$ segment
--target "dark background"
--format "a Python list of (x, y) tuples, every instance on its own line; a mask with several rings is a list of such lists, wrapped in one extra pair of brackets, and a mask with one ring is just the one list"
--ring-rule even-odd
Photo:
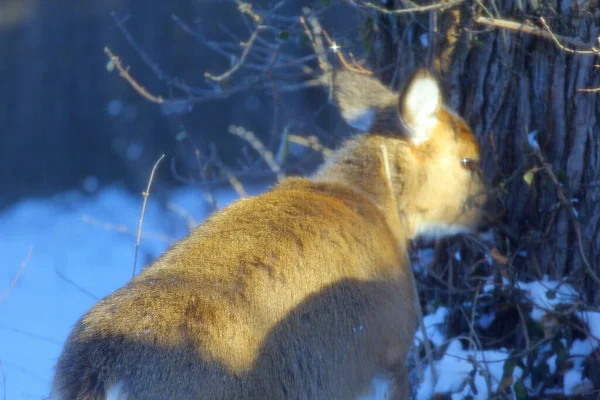
[[(97, 187), (111, 183), (122, 184), (138, 194), (146, 184), (151, 167), (162, 152), (168, 155), (154, 182), (156, 189), (198, 180), (199, 175), (194, 148), (207, 155), (213, 142), (221, 160), (234, 171), (244, 169), (243, 180), (273, 180), (273, 175), (236, 166), (243, 152), (250, 153), (245, 142), (228, 133), (229, 124), (240, 125), (253, 132), (273, 150), (284, 127), (302, 135), (315, 133), (315, 122), (320, 121), (320, 131), (329, 131), (337, 115), (331, 107), (322, 111), (328, 100), (322, 89), (297, 90), (273, 95), (273, 90), (252, 87), (221, 98), (203, 100), (183, 108), (184, 112), (166, 113), (164, 108), (141, 97), (116, 71), (108, 72), (108, 58), (103, 50), (106, 45), (130, 68), (131, 75), (151, 93), (165, 97), (186, 97), (181, 92), (173, 93), (168, 81), (142, 61), (139, 49), (165, 74), (195, 88), (209, 92), (213, 89), (204, 77), (204, 71), (219, 75), (231, 66), (230, 60), (185, 31), (173, 19), (174, 14), (209, 40), (235, 44), (232, 34), (246, 41), (252, 32), (248, 17), (241, 15), (234, 1), (190, 0), (180, 1), (146, 0), (127, 1), (5, 0), (0, 3), (0, 79), (3, 94), (0, 99), (0, 207), (4, 207), (25, 196), (45, 196), (75, 187), (93, 193)], [(354, 13), (349, 7), (335, 6), (321, 17), (343, 30), (345, 24), (338, 18), (346, 14), (345, 21), (352, 22)], [(282, 15), (299, 15), (301, 6), (313, 3), (309, 1), (291, 1), (281, 11)], [(293, 56), (307, 56), (312, 49), (293, 42), (286, 51)], [(134, 48), (114, 20), (121, 21), (137, 44), (138, 49)], [(254, 71), (241, 68), (234, 76), (236, 85)], [(254, 2), (254, 8), (270, 6), (268, 1)], [(303, 173), (320, 160), (316, 159), (306, 163)], [(300, 83), (305, 77), (299, 74), (289, 79)], [(188, 132), (185, 140), (176, 139), (181, 132)], [(233, 48), (230, 52), (240, 54), (241, 48)], [(171, 165), (177, 166), (175, 177)]]

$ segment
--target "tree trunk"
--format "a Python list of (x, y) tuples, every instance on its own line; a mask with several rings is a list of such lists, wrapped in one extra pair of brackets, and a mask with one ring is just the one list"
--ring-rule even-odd
[[(566, 43), (581, 42), (589, 45), (587, 50), (598, 45), (598, 11), (591, 1), (516, 1), (485, 2), (488, 11), (468, 1), (457, 7), (418, 15), (416, 24), (413, 15), (376, 13), (377, 22), (390, 26), (390, 18), (397, 28), (393, 35), (380, 34), (373, 39), (387, 42), (378, 49), (389, 48), (392, 42), (395, 54), (391, 59), (402, 61), (395, 67), (402, 75), (414, 67), (415, 53), (423, 53), (426, 47), (430, 47), (428, 65), (439, 71), (448, 95), (447, 101), (460, 112), (475, 131), (482, 147), (483, 168), (487, 179), (497, 191), (499, 212), (503, 235), (497, 242), (503, 246), (500, 250), (507, 255), (519, 253), (513, 264), (519, 274), (533, 276), (548, 274), (552, 278), (568, 277), (586, 289), (590, 300), (596, 304), (600, 301), (597, 277), (600, 273), (600, 132), (598, 92), (580, 91), (600, 87), (597, 54), (575, 54), (561, 48), (550, 38), (476, 22), (492, 13), (494, 18), (517, 22), (530, 20), (529, 27), (543, 28), (540, 16), (544, 17), (553, 33)], [(528, 135), (539, 143), (541, 152), (537, 154), (528, 141)], [(390, 2), (387, 9), (403, 9), (403, 1)], [(422, 34), (428, 30), (430, 34), (425, 47)], [(551, 168), (544, 170), (542, 160), (546, 160)], [(375, 60), (384, 59), (374, 49)], [(561, 185), (554, 184), (550, 170)], [(525, 178), (530, 178), (533, 171), (533, 179), (529, 184)], [(565, 196), (561, 202), (559, 191)]]

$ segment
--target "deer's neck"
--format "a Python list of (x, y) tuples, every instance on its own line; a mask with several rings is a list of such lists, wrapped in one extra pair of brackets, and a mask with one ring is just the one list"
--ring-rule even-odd
[(397, 158), (407, 151), (399, 147), (397, 143), (390, 144), (383, 138), (364, 136), (346, 142), (343, 147), (331, 156), (329, 160), (316, 172), (312, 179), (316, 181), (324, 181), (340, 183), (345, 185), (352, 189), (361, 193), (371, 200), (384, 214), (388, 223), (392, 229), (399, 229), (403, 231), (397, 234), (401, 237), (413, 237), (411, 224), (406, 217), (409, 204), (406, 200), (405, 193), (409, 193), (412, 180), (410, 169), (398, 167), (403, 164)]

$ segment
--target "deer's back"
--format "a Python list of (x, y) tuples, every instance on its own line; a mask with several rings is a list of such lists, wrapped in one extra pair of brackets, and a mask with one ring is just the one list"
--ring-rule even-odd
[(57, 365), (54, 393), (60, 399), (103, 399), (107, 388), (119, 385), (130, 399), (269, 398), (322, 399), (351, 398), (366, 390), (375, 371), (392, 371), (396, 364), (404, 361), (415, 328), (412, 291), (406, 265), (404, 244), (393, 234), (380, 210), (363, 196), (341, 185), (293, 178), (260, 196), (239, 201), (214, 215), (125, 286), (101, 301), (78, 322)]

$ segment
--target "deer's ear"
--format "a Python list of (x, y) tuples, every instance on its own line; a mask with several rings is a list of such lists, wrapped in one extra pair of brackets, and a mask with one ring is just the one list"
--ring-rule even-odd
[(343, 118), (349, 125), (364, 132), (369, 131), (375, 120), (378, 110), (393, 103), (395, 99), (394, 93), (376, 79), (372, 77), (344, 70), (339, 70), (332, 73), (332, 80), (333, 98), (340, 111)]
[(442, 99), (441, 90), (438, 82), (431, 72), (425, 69), (417, 69), (408, 80), (401, 93), (399, 100), (399, 115), (414, 143), (418, 144), (426, 140), (430, 137), (431, 131), (438, 121), (438, 113), (442, 106)]

